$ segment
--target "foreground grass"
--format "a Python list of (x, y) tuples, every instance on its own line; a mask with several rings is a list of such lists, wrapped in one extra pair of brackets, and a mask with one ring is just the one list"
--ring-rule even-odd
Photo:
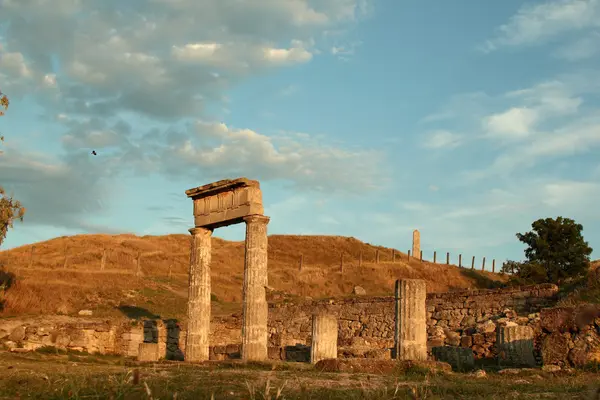
[(31, 353), (25, 354), (0, 353), (0, 398), (64, 399), (311, 399), (319, 400), (366, 399), (534, 399), (538, 398), (583, 399), (588, 398), (591, 387), (600, 377), (597, 373), (579, 371), (573, 374), (545, 374), (540, 371), (519, 376), (488, 373), (488, 377), (479, 379), (463, 374), (431, 375), (419, 370), (400, 376), (316, 372), (310, 365), (295, 363), (241, 365), (236, 363), (195, 365), (167, 362), (142, 365), (116, 357), (68, 353), (58, 354)]

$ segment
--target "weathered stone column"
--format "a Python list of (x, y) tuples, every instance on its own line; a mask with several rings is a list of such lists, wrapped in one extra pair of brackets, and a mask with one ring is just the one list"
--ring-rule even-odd
[(185, 360), (192, 362), (204, 361), (209, 359), (209, 341), (211, 310), (211, 279), (210, 274), (211, 252), (211, 242), (212, 230), (201, 228), (194, 228), (189, 230), (192, 235), (192, 242), (190, 256), (188, 300), (188, 321), (185, 351)]
[(418, 230), (414, 230), (413, 233), (412, 254), (413, 258), (420, 259), (420, 233)]
[(242, 361), (262, 361), (268, 358), (267, 348), (268, 336), (267, 328), (268, 308), (265, 288), (268, 284), (267, 264), (268, 254), (267, 225), (270, 218), (262, 215), (252, 215), (243, 218), (246, 223), (245, 258), (243, 291), (242, 347), (241, 351)]
[(423, 361), (427, 359), (426, 305), (426, 282), (423, 280), (411, 279), (396, 280), (395, 292), (396, 304), (395, 352), (397, 360), (416, 360)]
[(312, 333), (311, 346), (310, 361), (314, 364), (323, 359), (333, 359), (337, 358), (338, 321), (334, 315), (322, 314), (314, 314), (312, 320)]
[(498, 349), (498, 361), (500, 365), (520, 367), (535, 367), (536, 363), (534, 355), (534, 330), (529, 326), (523, 326), (518, 325), (514, 326), (508, 326), (498, 327), (496, 344)]

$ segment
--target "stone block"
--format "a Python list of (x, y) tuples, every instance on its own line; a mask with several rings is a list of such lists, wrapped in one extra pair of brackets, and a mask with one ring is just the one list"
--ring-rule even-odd
[(543, 364), (546, 365), (552, 364), (561, 365), (566, 364), (569, 351), (569, 345), (567, 337), (559, 332), (555, 332), (545, 337), (542, 343), (542, 351), (541, 349)]
[(541, 327), (548, 332), (552, 333), (557, 332), (568, 332), (575, 327), (575, 309), (571, 307), (557, 307), (555, 308), (550, 308), (542, 309), (540, 313), (540, 319)]
[(336, 317), (332, 315), (322, 314), (313, 315), (312, 323), (313, 325), (312, 333), (311, 350), (311, 363), (314, 364), (323, 359), (332, 359), (337, 357), (338, 322)]
[(533, 344), (534, 333), (532, 328), (528, 326), (507, 326), (499, 328), (497, 336), (498, 359), (499, 365), (505, 365), (519, 367), (535, 367), (536, 363), (534, 355), (534, 342)]
[(432, 353), (436, 361), (445, 362), (451, 365), (453, 370), (462, 372), (466, 371), (470, 371), (474, 369), (474, 360), (473, 351), (469, 348), (443, 346), (445, 347), (435, 347), (432, 349)]
[(242, 222), (243, 217), (250, 215), (261, 215), (265, 212), (262, 203), (262, 195), (258, 181), (249, 180), (245, 178), (230, 180), (224, 180), (195, 188), (186, 191), (186, 195), (193, 199), (195, 226), (213, 229), (237, 223)]
[(141, 362), (155, 362), (159, 360), (159, 347), (157, 343), (139, 343), (137, 360)]

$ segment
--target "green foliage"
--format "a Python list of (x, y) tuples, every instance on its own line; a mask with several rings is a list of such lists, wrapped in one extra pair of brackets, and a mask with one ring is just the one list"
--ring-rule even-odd
[(583, 226), (571, 219), (559, 217), (554, 218), (539, 219), (532, 224), (532, 231), (523, 234), (517, 232), (516, 237), (526, 245), (525, 254), (527, 261), (523, 262), (507, 261), (502, 268), (502, 272), (514, 272), (512, 281), (519, 284), (550, 282), (555, 283), (562, 283), (568, 278), (576, 278), (585, 276), (589, 268), (592, 249), (584, 239), (582, 235)]
[(546, 271), (543, 265), (537, 262), (524, 262), (510, 261), (511, 260), (504, 262), (501, 272), (513, 274), (509, 283), (513, 285), (526, 285), (544, 283), (548, 281)]
[[(13, 223), (15, 219), (22, 221), (26, 210), (19, 201), (13, 199), (13, 198), (6, 195), (4, 190), (0, 185), (0, 245), (1, 245), (7, 234), (8, 229), (13, 227)], [(8, 97), (0, 91), (0, 107), (6, 110), (9, 105)], [(4, 111), (0, 110), (0, 116), (4, 116)], [(0, 142), (4, 141), (4, 137), (0, 135)]]

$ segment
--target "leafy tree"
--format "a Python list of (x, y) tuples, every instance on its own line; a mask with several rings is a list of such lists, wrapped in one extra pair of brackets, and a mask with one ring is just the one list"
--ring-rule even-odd
[(554, 218), (539, 219), (532, 224), (532, 231), (523, 234), (517, 232), (516, 237), (526, 245), (525, 254), (527, 261), (522, 263), (509, 262), (505, 264), (507, 268), (515, 268), (516, 272), (515, 277), (523, 281), (561, 283), (567, 278), (576, 278), (584, 276), (589, 268), (592, 249), (584, 239), (582, 235), (583, 226), (571, 219), (560, 217)]
[(511, 261), (509, 260), (504, 263), (500, 272), (513, 274), (512, 275), (509, 283), (515, 285), (525, 285), (543, 283), (547, 282), (547, 276), (546, 271), (542, 265), (536, 262), (526, 262)]
[[(0, 185), (0, 246), (6, 237), (8, 229), (13, 227), (13, 223), (16, 218), (22, 221), (26, 210), (19, 201), (7, 196), (3, 188)], [(9, 101), (7, 96), (0, 91), (0, 116), (3, 116), (9, 105)], [(4, 137), (0, 135), (0, 141), (4, 141)]]

